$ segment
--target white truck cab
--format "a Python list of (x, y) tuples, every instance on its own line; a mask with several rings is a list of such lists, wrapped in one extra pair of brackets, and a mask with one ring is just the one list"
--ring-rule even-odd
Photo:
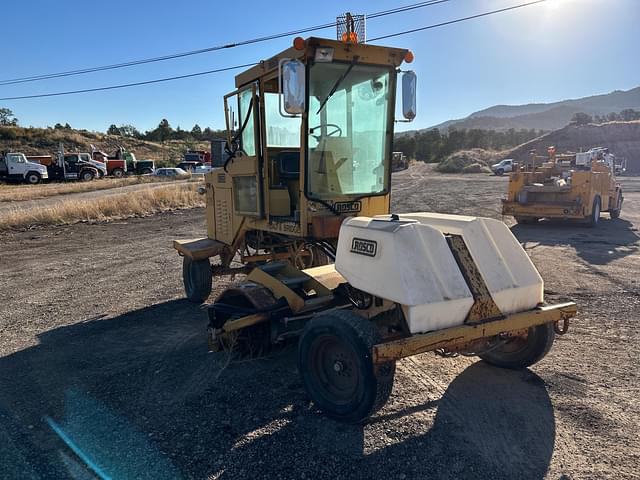
[(23, 153), (7, 153), (4, 155), (0, 155), (0, 178), (11, 180), (23, 181), (30, 184), (36, 184), (43, 180), (48, 179), (48, 171), (46, 167), (37, 163), (29, 161)]
[(498, 163), (491, 166), (491, 170), (497, 175), (500, 176), (504, 174), (504, 173), (508, 173), (513, 171), (513, 166), (514, 162), (513, 159), (504, 159)]

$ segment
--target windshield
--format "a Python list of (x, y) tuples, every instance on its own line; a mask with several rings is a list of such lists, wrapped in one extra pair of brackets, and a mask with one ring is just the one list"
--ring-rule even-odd
[(387, 190), (388, 174), (388, 150), (392, 129), (389, 123), (392, 119), (390, 109), (390, 72), (389, 68), (336, 63), (317, 63), (310, 68), (309, 89), (307, 192), (310, 198), (325, 199), (343, 195), (358, 196), (381, 194)]

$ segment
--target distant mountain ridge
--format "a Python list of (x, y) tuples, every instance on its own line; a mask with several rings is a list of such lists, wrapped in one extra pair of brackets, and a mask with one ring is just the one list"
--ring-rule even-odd
[(619, 112), (628, 108), (640, 110), (640, 86), (626, 91), (617, 90), (610, 93), (549, 103), (535, 103), (523, 105), (497, 105), (472, 113), (466, 118), (447, 121), (430, 128), (437, 128), (443, 130), (453, 127), (460, 129), (474, 129), (507, 130), (511, 128), (517, 129), (556, 130), (567, 125), (575, 113), (582, 112), (592, 115), (605, 115), (612, 112)]

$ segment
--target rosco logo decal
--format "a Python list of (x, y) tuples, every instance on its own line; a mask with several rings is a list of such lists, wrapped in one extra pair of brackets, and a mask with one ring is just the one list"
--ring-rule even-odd
[(344, 213), (359, 212), (361, 209), (361, 201), (352, 201), (350, 202), (337, 202), (333, 204), (334, 209), (339, 213)]
[(354, 253), (372, 257), (375, 257), (377, 252), (377, 241), (370, 240), (354, 237), (351, 244), (351, 252)]

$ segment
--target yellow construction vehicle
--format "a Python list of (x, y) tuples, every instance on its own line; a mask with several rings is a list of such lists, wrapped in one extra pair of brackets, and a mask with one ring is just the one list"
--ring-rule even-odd
[(547, 157), (539, 156), (532, 151), (530, 161), (521, 166), (510, 175), (507, 198), (503, 200), (503, 215), (513, 215), (518, 223), (534, 223), (542, 218), (553, 219), (578, 220), (593, 226), (598, 224), (602, 212), (608, 212), (613, 219), (619, 217), (623, 202), (622, 188), (615, 178), (616, 158), (605, 148), (593, 148), (586, 152), (558, 155), (554, 147), (549, 147)]
[(201, 302), (210, 295), (212, 275), (247, 271), (246, 279), (223, 290), (208, 307), (210, 350), (254, 354), (299, 338), (298, 367), (306, 391), (319, 409), (340, 421), (360, 422), (384, 405), (392, 390), (396, 359), (432, 350), (444, 356), (477, 355), (492, 364), (508, 368), (524, 368), (542, 359), (551, 347), (556, 333), (565, 333), (577, 307), (573, 302), (552, 306), (544, 305), (543, 281), (524, 250), (504, 223), (492, 219), (424, 213), (389, 215), (391, 156), (397, 74), (402, 73), (403, 117), (415, 118), (416, 74), (398, 71), (401, 64), (414, 58), (408, 50), (360, 44), (354, 31), (347, 30), (338, 41), (316, 38), (295, 38), (294, 46), (235, 77), (237, 90), (224, 98), (229, 130), (233, 130), (228, 98), (237, 97), (239, 128), (229, 139), (227, 165), (205, 175), (207, 238), (175, 241), (174, 246), (183, 258), (183, 278), (188, 299)]

